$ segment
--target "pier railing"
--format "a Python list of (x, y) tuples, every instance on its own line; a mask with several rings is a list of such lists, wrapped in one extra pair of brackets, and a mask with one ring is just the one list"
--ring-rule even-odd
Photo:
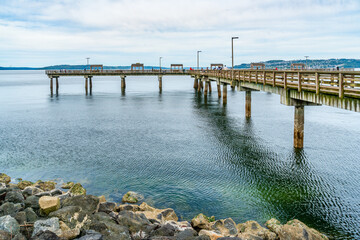
[(343, 71), (336, 71), (328, 72), (330, 71), (290, 70), (283, 71), (281, 70), (233, 70), (235, 71), (227, 70), (208, 70), (204, 71), (191, 71), (191, 74), (196, 75), (201, 75), (234, 81), (246, 82), (258, 84), (269, 85), (277, 87), (296, 89), (300, 92), (303, 90), (316, 92), (316, 94), (324, 93), (325, 94), (333, 94), (337, 95), (341, 98), (346, 97), (351, 97), (360, 98), (360, 72), (351, 71), (347, 72)]

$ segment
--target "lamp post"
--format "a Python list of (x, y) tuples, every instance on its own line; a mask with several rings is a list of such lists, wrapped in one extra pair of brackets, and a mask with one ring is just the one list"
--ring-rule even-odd
[(231, 40), (232, 56), (232, 79), (233, 81), (233, 76), (234, 62), (234, 57), (233, 42), (234, 39), (239, 39), (239, 37), (232, 37)]
[(197, 70), (199, 70), (199, 53), (203, 51), (197, 51)]
[(307, 66), (307, 61), (309, 57), (310, 56), (304, 56), (306, 59), (305, 69), (309, 68)]
[(159, 57), (159, 61), (160, 71), (161, 74), (161, 61), (162, 57)]
[(90, 57), (85, 58), (87, 59), (87, 69), (89, 66), (89, 61)]

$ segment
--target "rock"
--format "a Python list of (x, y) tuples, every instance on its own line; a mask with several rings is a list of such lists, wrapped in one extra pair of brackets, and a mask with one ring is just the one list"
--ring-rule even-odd
[[(242, 238), (236, 237), (221, 237), (223, 238), (218, 238), (218, 240), (244, 240)], [(250, 240), (256, 240), (256, 237), (255, 239), (251, 238), (248, 239)], [(247, 239), (249, 238), (245, 238)]]
[[(105, 203), (101, 203), (100, 202), (99, 207), (98, 211), (101, 212), (109, 213), (115, 210), (116, 204), (117, 203), (111, 202), (103, 202)], [(100, 201), (100, 199), (98, 200)]]
[(63, 192), (59, 189), (53, 189), (55, 190), (51, 190), (50, 193), (51, 196), (58, 196), (63, 195)]
[[(125, 211), (140, 211), (140, 206), (136, 205), (127, 204), (124, 204), (120, 205), (117, 207), (115, 209), (116, 212)], [(141, 210), (141, 211), (145, 211), (146, 210)], [(147, 203), (142, 203), (145, 204)]]
[(15, 218), (14, 218), (9, 215), (2, 217), (0, 217), (0, 230), (2, 230), (11, 233), (13, 235), (17, 235), (15, 234), (19, 233), (20, 227), (18, 223)]
[(83, 186), (79, 183), (75, 183), (77, 184), (73, 185), (69, 191), (71, 194), (75, 196), (80, 195), (86, 195), (86, 189), (82, 187)]
[(30, 196), (38, 194), (44, 191), (39, 188), (32, 186), (27, 186), (29, 187), (25, 187), (25, 188), (22, 192), (22, 193), (26, 198)]
[(51, 195), (50, 191), (45, 191), (47, 192), (41, 192), (34, 195), (38, 197), (40, 198), (44, 196), (51, 196)]
[(151, 223), (145, 216), (143, 213), (137, 213), (130, 211), (120, 211), (118, 215), (116, 219), (116, 220), (120, 225), (128, 227), (129, 230), (133, 237), (138, 237), (138, 232), (142, 232), (143, 236), (140, 237), (147, 236), (153, 230), (154, 230), (156, 226), (152, 224)]
[(172, 221), (167, 221), (163, 224), (171, 224), (176, 230), (176, 231), (180, 232), (179, 231), (191, 230), (195, 230), (191, 227), (191, 224), (189, 222), (185, 221), (180, 222)]
[(22, 208), (20, 204), (16, 204), (9, 202), (7, 202), (0, 206), (0, 216), (4, 216), (9, 215), (13, 217), (15, 216), (17, 212), (19, 212)]
[(282, 226), (280, 222), (276, 219), (272, 218), (273, 219), (268, 220), (265, 224), (266, 227), (273, 232), (277, 234), (281, 231)]
[(62, 184), (61, 188), (66, 189), (70, 189), (74, 186), (74, 182), (68, 182), (63, 184)]
[(27, 212), (22, 211), (18, 212), (15, 216), (15, 218), (20, 225), (22, 225), (27, 222), (26, 213)]
[(328, 237), (323, 234), (312, 228), (310, 228), (300, 221), (296, 219), (289, 221), (285, 224), (282, 226), (281, 231), (279, 231), (278, 235), (280, 239), (287, 239), (306, 240), (310, 239), (315, 240), (321, 240), (328, 239)]
[(135, 192), (131, 191), (127, 192), (122, 198), (122, 202), (125, 203), (136, 203), (144, 199), (145, 198), (141, 195)]
[(40, 209), (39, 201), (39, 197), (33, 196), (29, 196), (25, 201), (25, 207), (31, 207), (31, 208), (36, 210), (39, 209)]
[(61, 238), (57, 236), (54, 232), (47, 230), (43, 231), (41, 231), (39, 232), (30, 239), (31, 240), (61, 240)]
[(176, 234), (176, 240), (194, 240), (195, 238), (198, 234), (197, 233), (194, 229), (186, 229), (186, 230), (179, 232)]
[(103, 238), (101, 234), (93, 230), (88, 230), (84, 233), (86, 234), (80, 238), (77, 239), (79, 240), (103, 240)]
[(0, 240), (11, 240), (11, 236), (12, 236), (10, 233), (2, 230), (0, 230)]
[(99, 204), (99, 198), (95, 196), (89, 195), (77, 195), (79, 196), (70, 197), (64, 200), (62, 204), (63, 207), (70, 206), (77, 206), (81, 208), (84, 212), (89, 213), (94, 213), (98, 210)]
[(211, 229), (210, 224), (209, 218), (203, 214), (201, 213), (199, 214), (191, 220), (191, 224), (193, 228), (198, 229), (205, 229), (209, 230)]
[(40, 213), (44, 215), (48, 215), (48, 214), (57, 210), (60, 208), (60, 199), (57, 197), (44, 196), (39, 199), (40, 211)]
[(170, 208), (166, 209), (165, 209), (161, 211), (161, 215), (163, 216), (163, 220), (166, 221), (178, 221), (178, 218), (174, 210)]
[(73, 229), (78, 228), (78, 229), (82, 228), (87, 221), (88, 221), (89, 217), (86, 213), (82, 211), (81, 207), (77, 206), (67, 206), (49, 214), (49, 217), (55, 217), (59, 219), (65, 223), (70, 229)]
[(21, 191), (19, 190), (15, 190), (8, 192), (6, 195), (5, 200), (6, 202), (19, 203), (24, 203), (24, 199), (25, 200), (23, 196)]
[(167, 221), (176, 221), (179, 219), (178, 218), (173, 209), (167, 208), (169, 209), (157, 209), (150, 206), (145, 203), (142, 203), (139, 207), (142, 212), (148, 219), (153, 221), (153, 220), (157, 221), (161, 223), (165, 223)]
[(62, 204), (64, 200), (72, 196), (70, 192), (67, 192), (63, 194), (58, 196), (60, 200), (60, 201)]
[(203, 236), (199, 236), (194, 239), (196, 240), (210, 240), (210, 237), (206, 235), (201, 235)]
[(100, 203), (102, 203), (106, 202), (106, 199), (104, 195), (100, 196), (99, 195), (99, 199)]
[(247, 222), (240, 224), (238, 224), (237, 228), (239, 229), (239, 233), (237, 237), (245, 239), (260, 239), (275, 240), (277, 236), (276, 235), (276, 234), (265, 228), (255, 221), (247, 221)]
[(103, 235), (104, 239), (113, 240), (129, 240), (131, 239), (128, 228), (124, 226), (121, 226), (113, 222), (106, 221), (106, 222), (95, 221), (90, 224), (89, 228), (96, 231), (101, 233)]
[(73, 239), (80, 235), (80, 229), (78, 228), (70, 229), (64, 222), (60, 221), (59, 223), (60, 225), (61, 233), (60, 237), (67, 239)]
[(25, 236), (20, 233), (16, 234), (12, 239), (13, 240), (27, 240)]
[(213, 223), (212, 222), (211, 229), (212, 229), (216, 232), (221, 234), (221, 235), (229, 237), (230, 236), (236, 236), (238, 232), (237, 228), (236, 227), (236, 223), (230, 218), (226, 218), (228, 219), (218, 220)]
[(52, 181), (47, 181), (45, 182), (39, 181), (35, 183), (35, 187), (39, 188), (44, 191), (47, 192), (45, 191), (50, 191), (54, 189), (55, 189), (56, 183)]
[(34, 223), (37, 219), (38, 218), (37, 215), (32, 208), (29, 207), (24, 210), (24, 211), (26, 214), (26, 221), (29, 223)]
[(201, 236), (205, 235), (209, 237), (210, 239), (211, 240), (215, 240), (219, 238), (224, 237), (224, 236), (217, 233), (216, 232), (203, 229), (199, 232), (199, 236)]
[(6, 189), (6, 184), (1, 182), (0, 183), (0, 190), (5, 189)]
[(55, 218), (52, 218), (44, 220), (39, 220), (34, 223), (34, 228), (32, 236), (34, 237), (36, 235), (42, 231), (45, 232), (45, 231), (49, 231), (56, 234), (56, 235), (60, 235), (61, 233), (61, 231), (59, 223), (59, 219), (54, 217)]
[(9, 184), (11, 180), (11, 178), (7, 175), (4, 173), (0, 173), (0, 182), (2, 183)]
[(170, 224), (167, 224), (163, 225), (159, 228), (155, 230), (151, 233), (151, 236), (174, 236), (176, 230), (174, 226)]
[(22, 190), (26, 189), (25, 188), (33, 185), (33, 183), (29, 181), (21, 181), (16, 185)]

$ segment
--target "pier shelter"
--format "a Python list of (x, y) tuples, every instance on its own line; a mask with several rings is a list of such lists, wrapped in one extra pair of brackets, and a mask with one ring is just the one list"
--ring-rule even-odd
[(170, 68), (171, 70), (171, 72), (179, 71), (183, 71), (183, 64), (171, 64)]
[(250, 67), (252, 68), (250, 69), (263, 70), (265, 69), (265, 64), (263, 63), (251, 63)]
[(103, 72), (103, 65), (97, 64), (99, 65), (90, 65), (90, 72)]
[(144, 71), (144, 64), (140, 63), (136, 63), (131, 65), (131, 69), (132, 71), (135, 70)]
[(291, 66), (291, 70), (298, 70), (296, 69), (304, 70), (306, 66), (304, 63), (292, 63)]

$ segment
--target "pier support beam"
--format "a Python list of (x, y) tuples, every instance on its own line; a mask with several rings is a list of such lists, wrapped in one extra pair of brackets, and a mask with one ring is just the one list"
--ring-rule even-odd
[(51, 77), (50, 80), (50, 94), (52, 98), (53, 95), (53, 77)]
[(89, 76), (89, 85), (90, 95), (92, 95), (92, 76)]
[(194, 79), (194, 86), (193, 86), (196, 91), (198, 87), (198, 80), (196, 76)]
[(162, 93), (162, 76), (159, 75), (158, 77), (159, 85), (159, 92)]
[(88, 94), (88, 78), (86, 75), (85, 80), (85, 91), (87, 97)]
[(59, 83), (58, 78), (60, 77), (56, 77), (56, 96), (60, 95), (59, 94)]
[(202, 81), (200, 77), (198, 80), (198, 89), (197, 90), (199, 94), (201, 91), (201, 89)]
[(246, 118), (251, 118), (251, 91), (246, 91), (245, 96), (245, 114)]
[(295, 106), (294, 119), (294, 148), (303, 148), (304, 136), (304, 105), (298, 105), (300, 106)]
[(209, 90), (208, 88), (209, 92), (210, 94), (212, 92), (211, 81), (209, 79), (208, 86)]
[(227, 85), (225, 82), (223, 85), (223, 105), (226, 105), (227, 103)]
[(121, 90), (124, 91), (126, 87), (126, 83), (125, 78), (127, 76), (121, 76)]
[(207, 96), (208, 92), (209, 84), (208, 80), (205, 80), (205, 87), (204, 92), (204, 96)]

